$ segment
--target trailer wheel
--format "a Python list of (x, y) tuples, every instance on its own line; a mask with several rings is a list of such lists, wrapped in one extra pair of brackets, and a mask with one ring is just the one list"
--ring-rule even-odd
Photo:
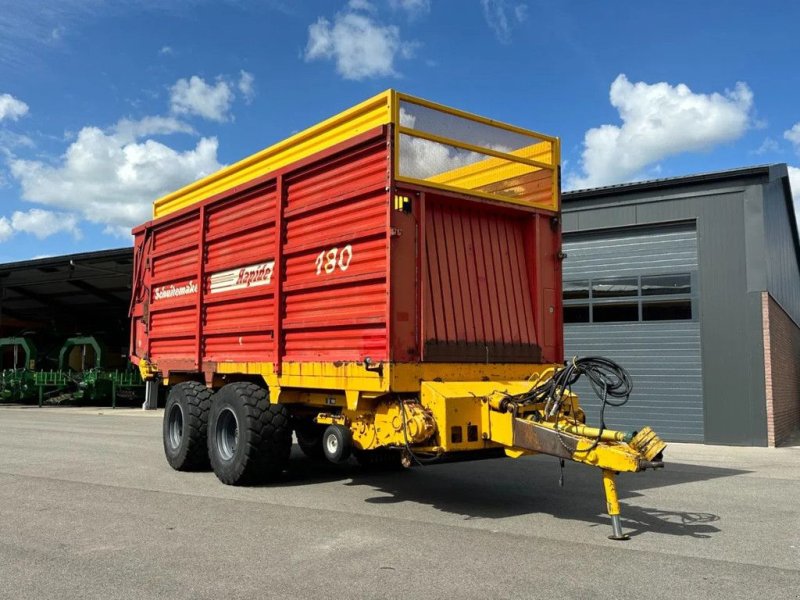
[(312, 422), (304, 422), (296, 424), (295, 433), (299, 447), (306, 457), (317, 460), (325, 458), (325, 455), (322, 444), (324, 431), (322, 427)]
[(345, 462), (349, 457), (351, 453), (352, 441), (352, 433), (349, 428), (339, 425), (329, 425), (324, 432), (322, 442), (322, 446), (325, 457), (332, 462), (337, 463)]
[(213, 395), (208, 430), (208, 452), (213, 471), (222, 482), (229, 485), (242, 485), (259, 482), (277, 476), (286, 467), (291, 449), (291, 433), (290, 416), (286, 406), (279, 404), (270, 404), (268, 391), (252, 383), (236, 382), (225, 386)]
[(162, 433), (165, 455), (168, 462), (173, 469), (181, 471), (192, 471), (208, 469), (209, 463), (206, 441), (210, 401), (213, 391), (198, 382), (188, 381), (176, 385), (170, 390), (165, 407)]

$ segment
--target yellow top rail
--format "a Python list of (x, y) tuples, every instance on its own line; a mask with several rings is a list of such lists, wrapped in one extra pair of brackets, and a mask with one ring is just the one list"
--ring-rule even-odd
[(558, 186), (559, 142), (556, 138), (430, 102), (391, 90), (387, 90), (353, 107), (221, 170), (156, 200), (153, 212), (154, 218), (161, 217), (296, 162), (381, 125), (395, 123), (394, 155), (396, 180), (452, 191), (465, 192), (492, 199), (558, 211)]

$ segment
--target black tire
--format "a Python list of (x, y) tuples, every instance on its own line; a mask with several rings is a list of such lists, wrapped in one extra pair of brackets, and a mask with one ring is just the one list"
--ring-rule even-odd
[(208, 430), (208, 452), (212, 469), (220, 481), (229, 485), (243, 485), (261, 482), (278, 476), (287, 465), (292, 445), (290, 417), (288, 409), (282, 404), (270, 404), (268, 391), (252, 383), (236, 382), (225, 386), (215, 393), (212, 400)]
[(384, 471), (402, 470), (402, 453), (398, 450), (392, 450), (382, 448), (373, 450), (353, 450), (353, 455), (360, 466), (367, 470)]
[(341, 463), (346, 461), (349, 457), (351, 453), (352, 443), (352, 433), (349, 428), (339, 425), (329, 425), (324, 432), (322, 442), (322, 447), (325, 457), (330, 461), (336, 463)]
[(316, 423), (304, 421), (296, 424), (295, 429), (295, 434), (297, 439), (298, 445), (305, 456), (311, 459), (320, 460), (325, 458), (325, 454), (322, 446), (323, 434), (324, 430), (322, 426), (316, 424)]
[(189, 381), (174, 385), (169, 392), (165, 406), (162, 433), (165, 454), (167, 461), (173, 469), (180, 471), (208, 470), (209, 460), (207, 449), (207, 427), (212, 390), (197, 382)]

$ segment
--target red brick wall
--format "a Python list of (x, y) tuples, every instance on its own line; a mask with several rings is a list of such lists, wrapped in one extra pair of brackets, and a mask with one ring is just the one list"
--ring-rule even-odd
[(764, 339), (767, 423), (768, 445), (776, 446), (787, 440), (800, 426), (800, 328), (766, 292), (762, 292), (762, 312)]

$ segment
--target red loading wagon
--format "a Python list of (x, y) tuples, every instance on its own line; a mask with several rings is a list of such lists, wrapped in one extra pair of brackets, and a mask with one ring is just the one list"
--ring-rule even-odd
[(131, 341), (132, 359), (153, 384), (171, 386), (164, 421), (164, 447), (170, 463), (179, 470), (211, 465), (222, 480), (236, 485), (283, 470), (294, 430), (304, 452), (344, 461), (352, 450), (361, 462), (410, 461), (459, 454), (555, 452), (554, 435), (565, 444), (573, 461), (581, 443), (595, 444), (591, 451), (623, 456), (613, 470), (638, 470), (657, 457), (603, 432), (592, 442), (575, 397), (563, 393), (545, 413), (545, 399), (524, 398), (535, 388), (551, 385), (563, 357), (560, 259), (559, 144), (555, 138), (418, 99), (390, 90), (246, 159), (154, 202), (154, 220), (136, 228)]

